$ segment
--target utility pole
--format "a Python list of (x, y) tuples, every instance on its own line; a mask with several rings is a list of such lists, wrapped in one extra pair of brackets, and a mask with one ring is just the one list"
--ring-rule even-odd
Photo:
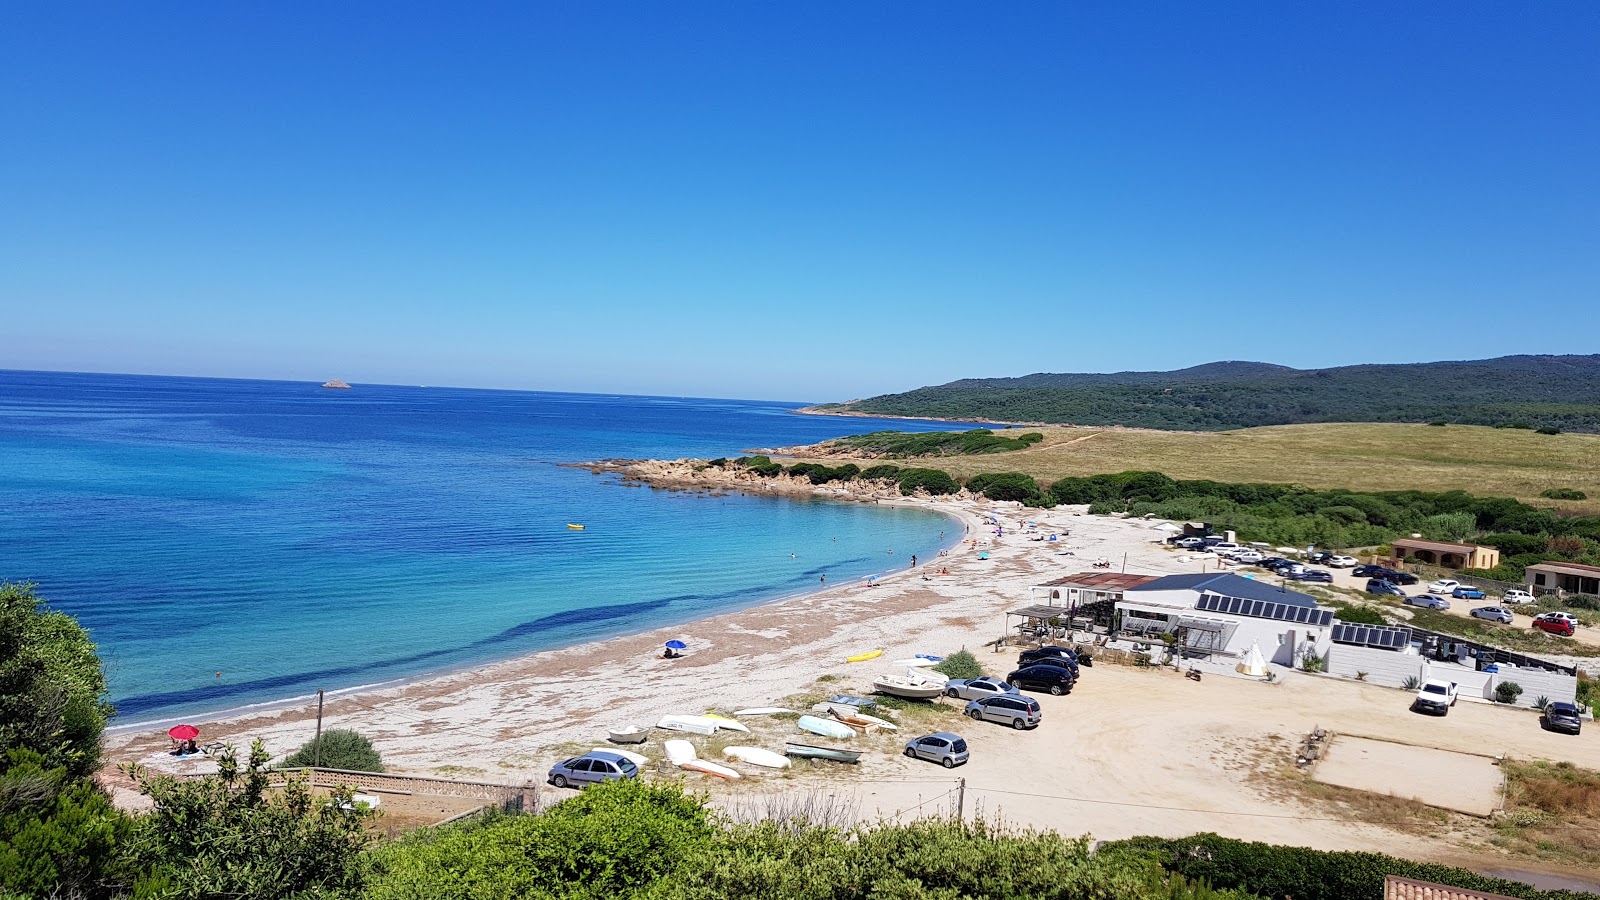
[(322, 729), (324, 694), (323, 690), (318, 689), (318, 697), (316, 727), (316, 732), (313, 744), (313, 767), (320, 767), (320, 740)]
[(958, 811), (958, 819), (964, 819), (964, 801), (966, 782), (966, 778), (962, 777), (958, 779), (957, 795)]
[(1125, 574), (1126, 573), (1127, 557), (1127, 553), (1124, 551), (1121, 571)]

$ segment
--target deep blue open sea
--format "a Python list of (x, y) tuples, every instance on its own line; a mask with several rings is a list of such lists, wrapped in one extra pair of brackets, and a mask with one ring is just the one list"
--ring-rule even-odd
[(303, 383), (0, 371), (0, 580), (32, 581), (55, 607), (77, 616), (99, 644), (121, 724), (162, 719), (385, 681), (698, 618), (815, 588), (904, 566), (912, 553), (936, 554), (950, 520), (923, 510), (736, 496), (711, 498), (633, 487), (562, 464), (600, 459), (735, 455), (748, 448), (787, 445), (883, 428), (925, 431), (940, 424), (794, 415), (785, 403), (360, 385), (346, 392)]

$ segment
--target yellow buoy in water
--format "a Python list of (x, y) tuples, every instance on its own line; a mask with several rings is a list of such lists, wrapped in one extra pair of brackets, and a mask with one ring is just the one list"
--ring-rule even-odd
[(574, 524), (570, 523), (566, 526), (572, 530), (584, 530), (586, 525), (580, 524)]

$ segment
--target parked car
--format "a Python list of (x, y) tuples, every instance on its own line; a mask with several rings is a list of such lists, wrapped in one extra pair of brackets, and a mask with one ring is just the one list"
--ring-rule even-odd
[(1478, 618), (1498, 622), (1502, 624), (1511, 624), (1514, 617), (1510, 610), (1497, 606), (1473, 608), (1469, 615)]
[(1429, 679), (1419, 688), (1411, 708), (1415, 711), (1447, 715), (1450, 707), (1457, 701), (1457, 685), (1453, 682), (1436, 679)]
[(1365, 591), (1372, 594), (1396, 596), (1406, 598), (1406, 593), (1398, 586), (1386, 580), (1374, 578), (1368, 581), (1365, 587)]
[(1303, 569), (1290, 573), (1286, 576), (1291, 580), (1308, 582), (1333, 583), (1332, 574), (1326, 570), (1318, 569)]
[(1485, 599), (1486, 595), (1483, 590), (1471, 585), (1462, 585), (1457, 587), (1451, 592), (1451, 596), (1458, 599), (1465, 599), (1478, 600)]
[(1240, 550), (1241, 546), (1235, 542), (1221, 541), (1210, 545), (1212, 552), (1218, 555), (1226, 555), (1234, 551)]
[(1552, 612), (1535, 616), (1531, 625), (1536, 629), (1560, 636), (1571, 636), (1575, 633), (1577, 622), (1576, 618), (1566, 613)]
[(905, 746), (904, 754), (909, 757), (936, 762), (949, 769), (966, 763), (970, 757), (966, 741), (958, 735), (947, 732), (938, 732), (908, 741)]
[(1433, 594), (1421, 594), (1406, 597), (1405, 604), (1421, 607), (1441, 610), (1451, 608), (1448, 600), (1441, 596)]
[(1434, 594), (1449, 595), (1460, 586), (1460, 582), (1450, 579), (1440, 579), (1429, 584), (1425, 590), (1429, 593)]
[(1246, 548), (1236, 552), (1231, 556), (1235, 561), (1242, 564), (1252, 565), (1256, 564), (1265, 559), (1264, 555), (1253, 549)]
[(1282, 557), (1266, 557), (1255, 563), (1259, 567), (1272, 570), (1278, 567), (1290, 564), (1292, 561)]
[(1518, 589), (1507, 590), (1501, 601), (1503, 605), (1514, 605), (1531, 604), (1536, 602), (1534, 595), (1527, 591)]
[(558, 763), (548, 771), (547, 782), (558, 788), (563, 788), (607, 781), (637, 778), (639, 773), (635, 763), (617, 753), (597, 750)]
[(968, 700), (974, 700), (1004, 694), (1018, 694), (1017, 689), (1000, 679), (988, 675), (972, 679), (952, 679), (947, 682), (945, 693), (946, 696)]
[(1008, 683), (1020, 690), (1046, 690), (1055, 696), (1071, 692), (1076, 680), (1070, 671), (1060, 666), (1040, 663), (1024, 667), (1009, 674), (1006, 679)]
[(1358, 577), (1369, 577), (1367, 578), (1381, 577), (1391, 571), (1384, 566), (1373, 564), (1363, 564), (1355, 567), (1352, 571), (1352, 575)]
[(1327, 559), (1325, 564), (1331, 567), (1338, 568), (1350, 568), (1358, 565), (1358, 560), (1354, 557), (1343, 555), (1333, 555)]
[(1307, 562), (1314, 564), (1326, 564), (1328, 560), (1334, 555), (1331, 551), (1317, 551), (1308, 555)]
[(1204, 546), (1204, 540), (1195, 536), (1181, 536), (1172, 539), (1171, 543), (1178, 547), (1186, 549), (1194, 549)]
[(998, 722), (1020, 730), (1037, 726), (1043, 717), (1038, 702), (1034, 699), (1017, 695), (1010, 696), (994, 696), (970, 701), (965, 708), (965, 714), (974, 720)]
[(1383, 578), (1397, 585), (1406, 586), (1414, 585), (1419, 583), (1419, 578), (1413, 574), (1397, 570), (1389, 569)]
[(1578, 707), (1571, 703), (1565, 702), (1550, 702), (1544, 708), (1543, 724), (1546, 729), (1578, 735), (1581, 731), (1581, 717)]

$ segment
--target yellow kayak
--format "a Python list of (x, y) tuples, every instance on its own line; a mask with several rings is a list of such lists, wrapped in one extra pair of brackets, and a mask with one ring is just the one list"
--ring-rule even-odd
[(572, 530), (584, 530), (585, 526), (581, 524), (573, 524), (569, 523), (567, 527)]
[(846, 661), (851, 663), (868, 661), (880, 657), (885, 651), (881, 648), (847, 657)]

